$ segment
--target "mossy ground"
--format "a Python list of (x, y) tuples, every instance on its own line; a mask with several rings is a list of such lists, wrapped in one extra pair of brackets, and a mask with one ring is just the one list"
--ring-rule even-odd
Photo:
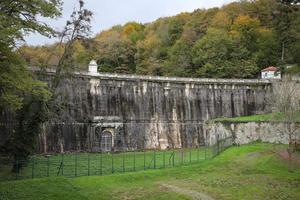
[[(211, 121), (218, 122), (237, 122), (235, 123), (242, 122), (281, 122), (284, 118), (284, 113), (271, 113), (267, 114), (257, 115), (246, 116), (231, 118), (218, 118)], [(294, 115), (294, 117), (293, 121), (296, 122), (300, 122), (300, 112), (296, 112)]]

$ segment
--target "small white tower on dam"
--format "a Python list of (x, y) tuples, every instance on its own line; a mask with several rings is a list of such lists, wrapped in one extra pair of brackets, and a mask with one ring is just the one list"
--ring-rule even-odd
[(98, 66), (95, 60), (91, 60), (89, 64), (88, 69), (89, 74), (98, 74)]

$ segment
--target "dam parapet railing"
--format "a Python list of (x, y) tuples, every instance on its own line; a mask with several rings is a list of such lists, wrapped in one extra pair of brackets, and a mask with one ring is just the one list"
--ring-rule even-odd
[[(257, 84), (270, 84), (275, 80), (263, 79), (232, 79), (210, 78), (198, 78), (176, 77), (155, 76), (143, 75), (130, 74), (108, 73), (101, 73), (103, 72), (94, 73), (83, 71), (80, 71), (72, 73), (76, 76), (79, 76), (92, 78), (99, 79), (109, 79), (120, 80), (143, 81), (166, 82), (180, 83), (184, 83), (215, 84), (250, 84), (248, 85)], [(30, 67), (30, 69), (34, 72), (40, 72), (44, 71), (46, 74), (50, 75), (54, 75), (56, 71), (54, 70), (56, 69), (47, 69), (41, 70), (40, 68), (34, 67)]]
[(152, 169), (161, 169), (193, 164), (212, 159), (228, 148), (233, 145), (233, 137), (228, 137), (217, 141), (213, 146), (201, 146), (193, 148), (170, 149), (162, 150), (140, 150), (116, 152), (112, 151), (86, 152), (80, 152), (38, 155), (31, 156), (28, 160), (19, 160), (11, 161), (2, 157), (0, 164), (0, 181), (18, 180), (61, 176), (66, 177), (93, 176), (99, 176), (120, 173), (142, 171)]

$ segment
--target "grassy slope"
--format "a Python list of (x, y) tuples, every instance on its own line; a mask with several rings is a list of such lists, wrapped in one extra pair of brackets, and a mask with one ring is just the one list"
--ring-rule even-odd
[(212, 160), (188, 166), (177, 167), (172, 169), (152, 170), (141, 172), (121, 174), (100, 177), (96, 176), (90, 177), (83, 177), (71, 179), (61, 178), (55, 178), (27, 180), (0, 183), (0, 199), (89, 199), (191, 199), (190, 194), (173, 192), (164, 186), (165, 184), (192, 191), (204, 193), (216, 199), (300, 199), (300, 169), (298, 168), (292, 173), (288, 171), (287, 165), (280, 160), (273, 152), (273, 145), (267, 144), (257, 143), (240, 147), (232, 147), (219, 156)]
[[(284, 115), (283, 113), (272, 113), (268, 114), (258, 115), (246, 116), (231, 118), (221, 118), (215, 119), (212, 121), (219, 122), (263, 122), (276, 121), (280, 121), (283, 119)], [(300, 112), (296, 112), (298, 113), (295, 113), (295, 120), (296, 122), (300, 122)]]

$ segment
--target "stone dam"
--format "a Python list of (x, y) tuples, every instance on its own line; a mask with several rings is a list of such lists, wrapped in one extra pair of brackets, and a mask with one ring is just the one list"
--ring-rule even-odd
[[(77, 151), (118, 151), (142, 149), (162, 149), (195, 147), (205, 145), (204, 121), (220, 117), (231, 117), (255, 114), (264, 112), (267, 107), (266, 102), (272, 91), (272, 84), (269, 80), (215, 79), (181, 78), (112, 74), (84, 72), (74, 74), (70, 77), (61, 81), (58, 90), (66, 104), (61, 121), (51, 122), (43, 125), (43, 131), (39, 134), (38, 149), (39, 153), (47, 153)], [(36, 73), (39, 78), (51, 84), (55, 72), (49, 71), (45, 74)]]
[[(39, 137), (39, 152), (89, 151), (116, 151), (140, 149), (156, 149), (181, 148), (201, 146), (205, 144), (205, 136), (203, 125), (206, 120), (221, 117), (231, 117), (255, 114), (263, 112), (267, 108), (266, 100), (272, 91), (272, 84), (269, 80), (207, 79), (161, 77), (95, 73), (76, 73), (70, 78), (63, 80), (60, 85), (59, 90), (67, 102), (67, 107), (64, 120), (58, 123), (52, 123), (44, 124), (43, 131)], [(48, 72), (46, 78), (50, 84), (53, 77), (53, 73)]]

